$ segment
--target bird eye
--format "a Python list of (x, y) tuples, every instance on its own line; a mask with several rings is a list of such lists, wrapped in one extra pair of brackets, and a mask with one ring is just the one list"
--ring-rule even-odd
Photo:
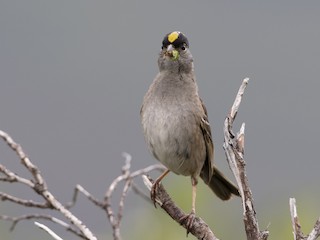
[(181, 50), (184, 50), (182, 51), (186, 50), (186, 44), (184, 44), (181, 46)]

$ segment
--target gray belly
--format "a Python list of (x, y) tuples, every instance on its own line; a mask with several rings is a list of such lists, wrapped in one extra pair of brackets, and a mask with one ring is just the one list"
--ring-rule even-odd
[(199, 175), (206, 158), (206, 151), (203, 136), (199, 125), (193, 115), (186, 113), (180, 113), (179, 116), (172, 114), (168, 114), (158, 111), (148, 119), (144, 119), (143, 126), (146, 140), (149, 146), (150, 150), (156, 158), (170, 170), (175, 173), (187, 176), (197, 176)]

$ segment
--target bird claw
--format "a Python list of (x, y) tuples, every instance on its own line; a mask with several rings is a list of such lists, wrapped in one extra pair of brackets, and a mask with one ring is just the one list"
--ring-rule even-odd
[(187, 235), (186, 233), (187, 237), (192, 227), (196, 216), (195, 217), (195, 212), (193, 211), (190, 212), (192, 213), (188, 213), (190, 214), (184, 216), (179, 219), (179, 222), (182, 226), (185, 222), (185, 226), (187, 230)]

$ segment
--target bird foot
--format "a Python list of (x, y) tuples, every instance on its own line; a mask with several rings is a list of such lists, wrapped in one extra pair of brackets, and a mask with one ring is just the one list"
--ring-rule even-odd
[(185, 224), (187, 231), (187, 237), (193, 225), (194, 220), (196, 216), (195, 213), (195, 211), (191, 211), (191, 213), (180, 218), (179, 221), (180, 224), (183, 225)]

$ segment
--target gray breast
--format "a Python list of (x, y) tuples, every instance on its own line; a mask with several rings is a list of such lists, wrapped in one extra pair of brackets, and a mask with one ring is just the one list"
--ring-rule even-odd
[(172, 103), (161, 108), (161, 104), (156, 107), (151, 105), (144, 110), (148, 112), (143, 122), (146, 140), (153, 155), (170, 170), (178, 174), (187, 175), (198, 175), (205, 161), (206, 155), (205, 145), (200, 127), (194, 114), (190, 111), (186, 111), (184, 107), (176, 103)]

